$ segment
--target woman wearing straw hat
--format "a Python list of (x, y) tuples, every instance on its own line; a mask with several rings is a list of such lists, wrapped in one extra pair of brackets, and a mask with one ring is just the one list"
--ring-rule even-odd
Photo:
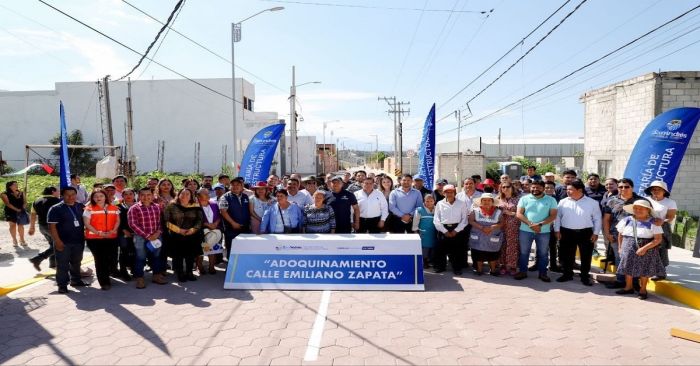
[(260, 234), (260, 225), (264, 214), (275, 201), (275, 199), (271, 197), (271, 194), (273, 187), (268, 185), (267, 182), (259, 181), (253, 186), (254, 196), (250, 198), (249, 204), (249, 208), (251, 219), (251, 231), (255, 234)]
[(474, 272), (478, 275), (483, 275), (483, 261), (489, 262), (490, 274), (494, 276), (498, 276), (497, 264), (500, 254), (503, 239), (501, 229), (503, 225), (502, 212), (498, 207), (500, 200), (492, 193), (485, 193), (474, 200), (474, 204), (478, 207), (469, 215), (469, 223), (472, 228), (469, 240), (473, 259), (475, 266)]
[(646, 200), (637, 200), (632, 204), (625, 205), (624, 210), (634, 216), (627, 216), (617, 223), (619, 250), (621, 258), (617, 273), (625, 276), (625, 287), (615, 292), (622, 295), (634, 293), (633, 278), (639, 277), (640, 281), (639, 298), (643, 300), (648, 297), (646, 288), (649, 278), (653, 276), (665, 276), (666, 272), (657, 249), (661, 243), (663, 231), (660, 226), (656, 225), (652, 216), (652, 204)]
[[(661, 245), (659, 247), (659, 253), (664, 267), (668, 267), (669, 263), (668, 250), (672, 249), (672, 240), (671, 223), (675, 220), (677, 209), (677, 205), (675, 201), (669, 198), (670, 193), (665, 182), (659, 180), (651, 183), (649, 187), (645, 189), (645, 193), (649, 196), (653, 209), (653, 214), (657, 220), (656, 224), (661, 224), (663, 232)], [(656, 276), (651, 278), (652, 282), (665, 279), (665, 276)]]

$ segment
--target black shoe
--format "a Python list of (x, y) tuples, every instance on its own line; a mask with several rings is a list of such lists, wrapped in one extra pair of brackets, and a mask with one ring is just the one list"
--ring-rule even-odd
[(67, 294), (69, 291), (67, 287), (68, 286), (59, 286), (58, 289), (58, 293), (61, 294)]
[(185, 276), (188, 281), (197, 281), (197, 279), (194, 275), (193, 273), (189, 273)]
[(131, 281), (132, 277), (131, 277), (126, 269), (120, 271), (120, 276), (119, 276), (122, 280), (127, 282), (130, 281)]
[(537, 271), (537, 264), (535, 264), (533, 265), (529, 267), (528, 266), (528, 271), (531, 272)]
[(106, 284), (108, 285), (101, 286), (101, 290), (106, 291), (110, 290), (111, 289), (111, 285), (110, 284)]
[(639, 293), (638, 298), (641, 300), (646, 300), (648, 297), (648, 293), (644, 292), (645, 293)]
[(545, 274), (540, 274), (538, 278), (542, 281), (547, 283), (551, 282), (551, 279)]
[(87, 287), (91, 285), (84, 282), (82, 280), (78, 280), (80, 281), (70, 282), (70, 286), (75, 287)]
[(519, 272), (515, 274), (513, 278), (516, 280), (522, 280), (528, 277), (527, 273), (525, 272)]
[(489, 273), (491, 276), (498, 277), (500, 276), (500, 274), (498, 270), (492, 270), (494, 271), (490, 271)]
[(629, 289), (629, 290), (622, 288), (624, 289), (620, 289), (615, 292), (616, 294), (621, 295), (634, 294), (635, 292), (635, 290), (633, 289)]
[(178, 282), (182, 283), (187, 282), (187, 277), (184, 275), (177, 275), (178, 281)]
[(436, 273), (441, 273), (445, 271), (445, 269), (443, 268), (434, 268), (433, 272)]
[(584, 278), (582, 279), (581, 280), (582, 284), (586, 286), (593, 286), (593, 284), (591, 280), (589, 279), (591, 278)]
[(29, 260), (32, 264), (36, 271), (40, 272), (41, 270), (40, 266), (41, 260), (39, 260), (31, 258)]
[(483, 274), (483, 272), (478, 270), (479, 269), (473, 269), (472, 271), (475, 275), (480, 276), (484, 275)]
[(570, 276), (564, 275), (556, 279), (556, 282), (561, 282), (559, 283), (567, 282), (572, 280), (574, 279)]
[(559, 266), (550, 266), (549, 269), (552, 272), (558, 273), (562, 273), (563, 271), (563, 269)]
[(625, 287), (624, 283), (619, 282), (615, 281), (615, 282), (606, 283), (605, 286), (606, 288), (611, 289), (620, 289)]

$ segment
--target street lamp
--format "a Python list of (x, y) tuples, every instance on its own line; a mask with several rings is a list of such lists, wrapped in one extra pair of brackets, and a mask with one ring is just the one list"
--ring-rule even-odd
[(232, 23), (232, 31), (231, 35), (232, 39), (231, 45), (232, 55), (231, 61), (232, 67), (232, 83), (233, 117), (233, 151), (234, 171), (237, 174), (239, 159), (239, 150), (237, 138), (237, 116), (235, 75), (235, 43), (241, 41), (241, 24), (246, 21), (258, 15), (269, 11), (271, 12), (283, 10), (285, 8), (280, 6), (281, 7), (274, 7), (263, 10), (256, 13), (236, 23)]
[(314, 81), (302, 83), (303, 84), (296, 85), (295, 80), (295, 66), (292, 66), (292, 83), (290, 87), (290, 134), (291, 165), (291, 173), (295, 173), (297, 168), (298, 160), (297, 131), (297, 121), (295, 109), (296, 99), (296, 88), (304, 85), (313, 84), (320, 84), (322, 81)]

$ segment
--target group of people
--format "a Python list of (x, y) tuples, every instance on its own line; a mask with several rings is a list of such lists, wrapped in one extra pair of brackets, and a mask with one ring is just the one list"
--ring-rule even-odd
[[(589, 174), (584, 185), (573, 170), (563, 171), (561, 184), (555, 183), (553, 173), (537, 176), (535, 167), (528, 167), (528, 174), (516, 180), (505, 174), (497, 182), (476, 175), (464, 180), (459, 190), (445, 179), (438, 179), (433, 190), (426, 188), (423, 177), (403, 174), (396, 183), (390, 176), (359, 171), (342, 175), (327, 174), (323, 179), (292, 174), (281, 178), (271, 174), (267, 181), (245, 182), (243, 178), (219, 175), (216, 185), (212, 176), (204, 176), (201, 184), (195, 179), (184, 179), (178, 191), (169, 179), (149, 178), (147, 186), (136, 190), (129, 188), (126, 176), (117, 176), (108, 184), (95, 184), (89, 194), (77, 175), (71, 176), (71, 185), (60, 190), (48, 186), (32, 206), (29, 233), (34, 234), (36, 221), (51, 247), (30, 260), (39, 271), (42, 260), (55, 258), (56, 276), (59, 292), (67, 292), (67, 286), (85, 286), (79, 271), (85, 244), (94, 255), (97, 281), (103, 290), (110, 290), (112, 278), (135, 279), (137, 288), (145, 288), (144, 272), (147, 264), (153, 273), (152, 283), (167, 284), (168, 261), (179, 282), (195, 281), (194, 269), (201, 275), (217, 273), (215, 265), (224, 262), (234, 238), (239, 234), (350, 233), (419, 233), (422, 242), (424, 267), (438, 273), (446, 271), (448, 262), (455, 275), (461, 275), (471, 259), (472, 270), (477, 275), (510, 275), (519, 280), (526, 278), (529, 271), (537, 271), (539, 280), (550, 282), (548, 271), (561, 272), (558, 282), (574, 280), (574, 269), (580, 269), (580, 281), (590, 287), (591, 256), (601, 232), (614, 255), (618, 271), (617, 281), (611, 285), (621, 294), (638, 292), (640, 298), (645, 298), (648, 279), (664, 279), (670, 245), (670, 224), (675, 219), (676, 207), (663, 181), (656, 181), (645, 191), (650, 198), (643, 198), (634, 193), (632, 180), (608, 178), (602, 185), (598, 174)], [(25, 201), (15, 182), (9, 182), (2, 196), (11, 231), (16, 230), (24, 243), (21, 216)], [(533, 241), (536, 247), (536, 263), (528, 268)], [(581, 265), (574, 260), (578, 249)]]

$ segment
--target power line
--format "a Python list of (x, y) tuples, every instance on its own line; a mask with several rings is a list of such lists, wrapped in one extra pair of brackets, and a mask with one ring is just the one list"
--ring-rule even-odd
[[(520, 45), (535, 32), (540, 28), (572, 0), (566, 0), (563, 4), (552, 13), (518, 42), (514, 45), (500, 57), (489, 66), (466, 85), (446, 101), (440, 104), (437, 109), (439, 109), (445, 106), (445, 105), (453, 100), (475, 82), (502, 60)], [(452, 114), (450, 112), (450, 117)]]
[(181, 73), (157, 61), (142, 54), (134, 49), (110, 36), (89, 25), (65, 12), (42, 0), (38, 0), (38, 1), (60, 13), (74, 21), (99, 34), (104, 37), (136, 54), (145, 58), (169, 71), (210, 91), (227, 99), (232, 100), (240, 104), (243, 104), (240, 100), (235, 100), (230, 96), (224, 94), (201, 83), (184, 75)]
[[(155, 58), (158, 52), (164, 43), (170, 31), (173, 24), (175, 24), (175, 23), (181, 12), (184, 8), (184, 2), (183, 4), (177, 12), (172, 20), (173, 21), (169, 23), (168, 28), (159, 43), (158, 46), (153, 53), (153, 54), (152, 58), (156, 59)], [(147, 65), (146, 65), (136, 79), (140, 79), (147, 70), (151, 64), (153, 62), (149, 61)]]
[(141, 64), (148, 54), (152, 48), (157, 42), (160, 36), (166, 28), (167, 29), (174, 16), (178, 10), (183, 4), (185, 0), (179, 0), (175, 7), (167, 19), (166, 23), (160, 29), (156, 35), (154, 39), (149, 45), (144, 53), (137, 63), (128, 73), (121, 77), (114, 81), (119, 81), (131, 75)]
[(547, 38), (558, 28), (571, 16), (585, 3), (589, 0), (583, 0), (570, 12), (556, 25), (551, 29), (539, 40), (522, 55), (512, 64), (496, 78), (488, 84), (480, 91), (468, 100), (467, 100), (466, 104), (470, 103), (493, 85), (499, 80), (508, 72), (519, 63), (542, 42)]
[[(233, 62), (231, 60), (219, 54), (200, 43), (194, 40), (171, 26), (170, 25), (169, 29), (204, 50), (218, 58), (230, 64)], [(257, 79), (262, 82), (274, 88), (283, 92), (289, 91), (275, 85), (250, 71), (245, 69), (239, 65), (235, 65), (235, 67)], [(166, 24), (158, 19), (146, 12), (125, 0), (122, 0), (122, 2), (144, 15), (162, 25)]]
[[(573, 75), (603, 60), (616, 53), (637, 42), (664, 27), (680, 19), (690, 13), (700, 8), (700, 4), (689, 10), (658, 26), (636, 38), (598, 58), (584, 65), (556, 80), (527, 95), (497, 110), (464, 125), (461, 127), (465, 127), (474, 124), (491, 117), (509, 108), (514, 105), (535, 95), (567, 79)], [(447, 133), (457, 130), (458, 129), (453, 129), (440, 133), (441, 135)], [(683, 47), (690, 47), (692, 44)]]
[[(283, 0), (260, 0), (264, 1), (288, 4), (307, 5), (317, 6), (336, 7), (356, 8), (363, 9), (394, 10), (392, 11), (416, 11), (439, 12), (452, 12), (451, 10), (445, 9), (430, 9), (410, 8), (390, 7), (386, 7), (365, 5), (351, 4), (329, 3), (297, 1)], [(489, 11), (467, 10), (460, 10), (459, 13), (465, 13), (484, 14)]]

